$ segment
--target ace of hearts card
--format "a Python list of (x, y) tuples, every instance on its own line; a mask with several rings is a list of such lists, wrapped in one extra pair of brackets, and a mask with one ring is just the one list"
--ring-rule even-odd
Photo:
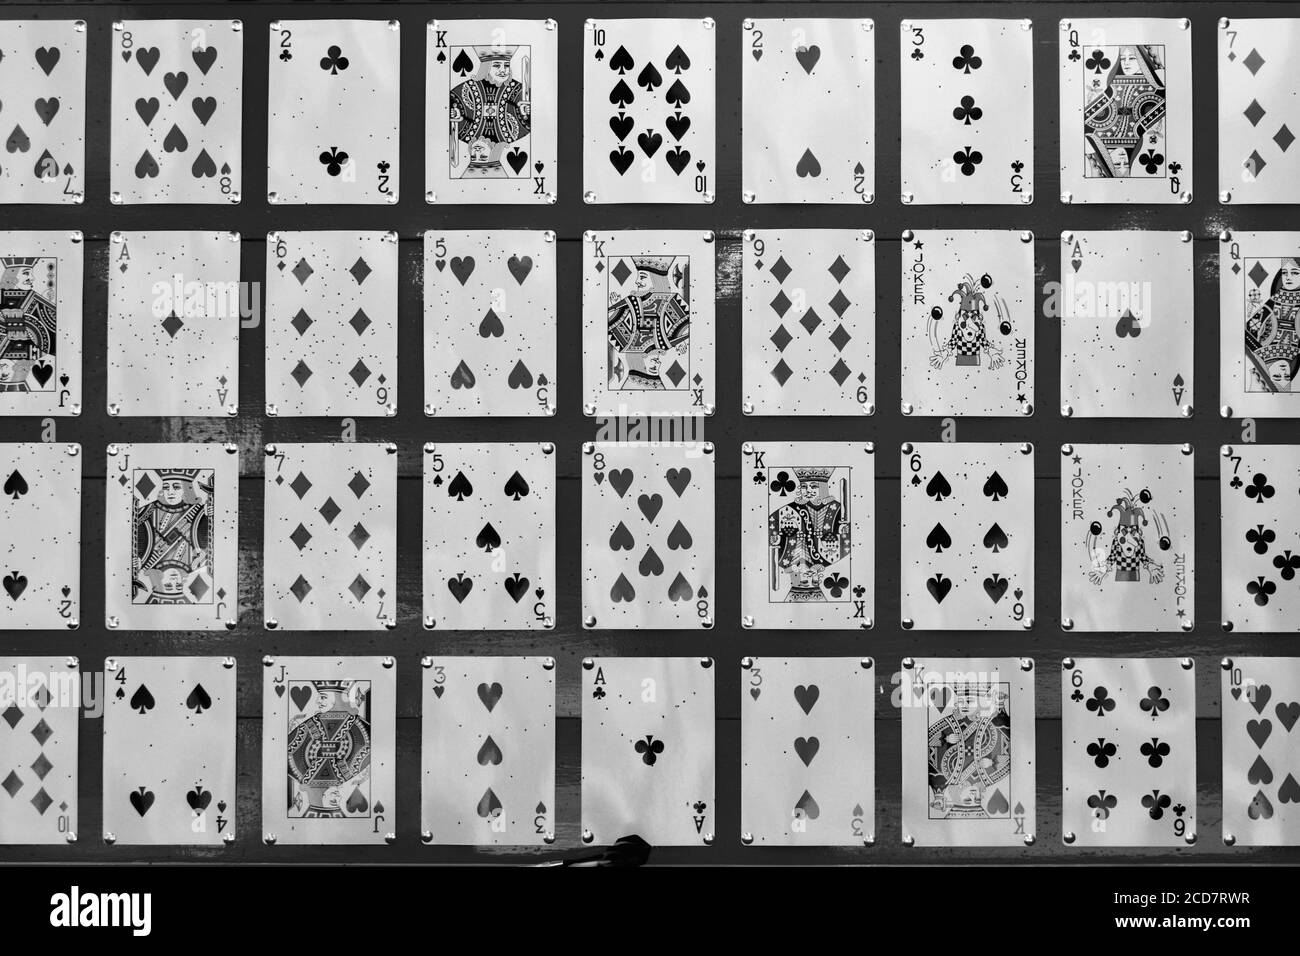
[(1296, 380), (1300, 365), (1300, 232), (1223, 232), (1220, 239), (1220, 414), (1225, 417), (1300, 417), (1300, 385)]
[(1290, 60), (1300, 41), (1300, 18), (1230, 19), (1223, 17), (1218, 22), (1218, 170), (1220, 202), (1238, 204), (1300, 203), (1300, 148), (1294, 147), (1300, 124), (1300, 82)]
[(0, 307), (5, 319), (6, 344), (0, 360), (0, 416), (25, 415), (69, 416), (81, 414), (82, 330), (82, 302), (84, 247), (82, 233), (63, 231), (0, 231)]
[(1221, 518), (1221, 625), (1227, 630), (1251, 633), (1300, 631), (1300, 521), (1294, 498), (1300, 486), (1300, 446), (1246, 444), (1221, 448), (1220, 469)]
[(78, 729), (82, 694), (81, 675), (77, 658), (27, 657), (0, 657), (0, 792), (0, 845), (73, 843), (77, 838)]
[(1237, 657), (1223, 659), (1221, 670), (1223, 814), (1223, 839), (1227, 846), (1300, 846), (1300, 728), (1300, 661), (1295, 658)]
[(5, 477), (0, 492), (0, 581), (0, 629), (13, 630), (75, 628), (79, 625), (81, 525), (81, 446), (74, 443), (31, 442), (0, 445)]

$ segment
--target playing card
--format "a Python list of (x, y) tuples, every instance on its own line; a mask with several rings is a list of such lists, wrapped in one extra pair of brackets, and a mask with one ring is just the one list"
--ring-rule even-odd
[(750, 203), (870, 203), (875, 200), (874, 23), (871, 19), (746, 19), (742, 42), (749, 55), (743, 57), (743, 199)]
[(753, 415), (855, 415), (875, 413), (875, 235), (869, 230), (778, 230), (746, 230), (742, 276), (743, 413)]
[(904, 659), (901, 688), (902, 718), (902, 819), (904, 844), (920, 846), (1013, 846), (1033, 844), (1035, 832), (1035, 710), (1032, 660), (1017, 658), (940, 659), (924, 660)]
[(1190, 232), (1156, 231), (1063, 232), (1061, 248), (1061, 385), (1062, 415), (1082, 417), (1189, 417), (1193, 411), (1193, 252)]
[(712, 232), (660, 230), (584, 233), (583, 326), (583, 377), (584, 411), (589, 416), (711, 415), (714, 411), (715, 287), (715, 246)]
[(79, 415), (81, 410), (83, 239), (79, 231), (0, 231), (0, 311), (4, 315), (6, 339), (0, 362), (0, 415)]
[(589, 19), (585, 22), (583, 98), (583, 164), (584, 200), (588, 203), (713, 203), (716, 187), (715, 21), (707, 17), (700, 19)]
[(924, 442), (903, 444), (901, 464), (901, 612), (903, 628), (953, 630), (1030, 628), (1034, 617), (1034, 491), (1033, 446), (1028, 443), (966, 443)]
[(873, 661), (869, 658), (746, 658), (741, 661), (741, 839), (744, 844), (790, 846), (860, 846), (875, 843), (875, 694)]
[(1065, 659), (1062, 663), (1063, 841), (1071, 846), (1176, 846), (1195, 842), (1196, 789), (1195, 690), (1193, 659)]
[(77, 840), (78, 722), (81, 703), (81, 678), (76, 658), (30, 657), (9, 657), (0, 659), (0, 844), (58, 844)]
[(598, 442), (584, 444), (583, 466), (582, 523), (584, 570), (582, 587), (584, 623), (587, 628), (678, 629), (713, 626), (714, 556), (714, 446), (710, 443), (667, 444)]
[(428, 416), (553, 416), (559, 403), (555, 380), (556, 356), (556, 280), (555, 233), (548, 231), (503, 230), (483, 231), (431, 231), (424, 233), (424, 305), (425, 411)]
[(87, 45), (85, 20), (5, 20), (0, 23), (0, 88), (6, 91), (0, 121), (0, 134), (5, 150), (0, 156), (0, 204), (50, 203), (82, 203), (84, 194), (86, 59)]
[(111, 97), (111, 200), (115, 203), (239, 203), (241, 190), (243, 26), (240, 20), (121, 20), (114, 22)]
[(1222, 529), (1221, 540), (1221, 620), (1224, 628), (1250, 633), (1296, 631), (1300, 629), (1296, 616), (1300, 611), (1300, 517), (1293, 500), (1300, 485), (1300, 446), (1243, 444), (1221, 448), (1220, 475)]
[(238, 445), (213, 443), (116, 444), (108, 447), (105, 505), (105, 610), (107, 627), (121, 630), (206, 630), (236, 627), (238, 615), (238, 508), (239, 474)]
[(108, 413), (113, 416), (234, 416), (238, 408), (238, 346), (240, 322), (240, 236), (236, 232), (112, 232), (109, 250), (108, 361), (107, 377)]
[(1060, 199), (1066, 203), (1189, 203), (1192, 198), (1192, 100), (1191, 23), (1189, 19), (1123, 18), (1060, 21)]
[(270, 23), (268, 134), (268, 201), (273, 204), (395, 204), (398, 198), (400, 37), (398, 20), (336, 20), (281, 20)]
[(828, 442), (746, 442), (742, 447), (742, 622), (745, 627), (824, 630), (871, 628), (874, 617), (874, 449), (870, 443)]
[(904, 20), (901, 24), (901, 201), (913, 204), (1027, 204), (1033, 202), (1033, 33), (1030, 19), (960, 19), (956, 20)]
[(548, 657), (436, 657), (423, 660), (422, 755), (423, 777), (421, 815), (424, 842), (442, 845), (546, 845), (555, 842), (555, 660)]
[(266, 413), (271, 416), (391, 416), (397, 413), (398, 315), (398, 238), (396, 232), (273, 232), (267, 236), (266, 307)]
[(1062, 445), (1061, 494), (1061, 624), (1067, 630), (1136, 632), (1191, 631), (1194, 617), (1193, 451), (1191, 445), (1119, 444)]
[(557, 127), (558, 53), (556, 20), (429, 20), (425, 86), (425, 116), (427, 136), (425, 152), (426, 201), (432, 203), (555, 203), (557, 194)]
[(124, 845), (218, 845), (235, 840), (236, 758), (236, 664), (233, 658), (203, 657), (124, 657), (105, 661), (106, 700), (104, 717), (103, 818), (105, 842)]
[(1300, 717), (1300, 659), (1274, 657), (1224, 658), (1221, 671), (1223, 816), (1224, 844), (1244, 846), (1300, 846), (1300, 737), (1296, 725)]
[(1220, 413), (1225, 417), (1295, 417), (1300, 415), (1300, 385), (1295, 384), (1300, 365), (1300, 232), (1225, 232), (1221, 234), (1220, 273)]
[(264, 840), (268, 845), (381, 844), (395, 839), (396, 666), (392, 657), (266, 657), (263, 691), (262, 818)]
[(709, 845), (714, 840), (715, 725), (713, 660), (709, 658), (661, 658), (605, 657), (582, 661), (582, 842), (608, 846), (625, 837), (636, 836), (652, 846)]
[(1239, 204), (1300, 203), (1300, 148), (1293, 148), (1300, 125), (1300, 83), (1289, 59), (1300, 42), (1300, 19), (1222, 19), (1218, 22), (1218, 141), (1220, 202)]
[(30, 629), (76, 628), (79, 624), (81, 517), (81, 446), (74, 443), (31, 442), (0, 445), (5, 478), (0, 490), (0, 585), (5, 593), (0, 596), (0, 629), (16, 631)]

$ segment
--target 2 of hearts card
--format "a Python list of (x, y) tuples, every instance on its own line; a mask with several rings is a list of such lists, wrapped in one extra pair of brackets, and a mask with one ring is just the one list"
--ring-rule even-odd
[(1224, 629), (1251, 633), (1300, 631), (1300, 517), (1295, 506), (1295, 496), (1300, 487), (1300, 446), (1244, 444), (1222, 447), (1220, 460), (1221, 540), (1221, 622)]
[(0, 845), (31, 844), (53, 845), (77, 840), (78, 725), (82, 696), (81, 676), (76, 658), (28, 657), (0, 658), (0, 791)]
[(0, 492), (0, 588), (0, 629), (13, 630), (76, 628), (79, 623), (81, 548), (81, 446), (74, 443), (33, 442), (0, 444), (5, 470)]
[(1220, 413), (1225, 417), (1300, 417), (1300, 383), (1296, 383), (1300, 365), (1300, 232), (1225, 232), (1221, 234), (1220, 265)]
[(1223, 659), (1221, 671), (1223, 818), (1223, 840), (1228, 846), (1300, 846), (1300, 718), (1300, 662), (1295, 658), (1237, 657)]
[(1218, 87), (1219, 201), (1229, 204), (1300, 203), (1300, 147), (1294, 146), (1300, 131), (1300, 82), (1289, 61), (1300, 40), (1300, 19), (1223, 19), (1218, 22)]
[(69, 416), (81, 414), (82, 328), (82, 302), (84, 247), (81, 232), (52, 231), (0, 231), (0, 305), (5, 317), (6, 347), (0, 359), (0, 416), (25, 415)]

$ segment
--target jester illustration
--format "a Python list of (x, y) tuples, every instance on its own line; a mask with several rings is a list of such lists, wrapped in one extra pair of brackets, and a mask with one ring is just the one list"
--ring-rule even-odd
[(609, 382), (612, 389), (647, 390), (673, 390), (688, 388), (690, 302), (689, 297), (689, 258), (668, 256), (633, 256), (620, 260), (607, 271), (611, 284), (634, 276), (631, 292), (610, 291), (607, 317)]
[(1272, 279), (1268, 297), (1261, 302), (1258, 289), (1251, 292), (1247, 301), (1248, 316), (1245, 326), (1245, 350), (1247, 365), (1246, 392), (1291, 393), (1300, 363), (1300, 256), (1271, 262), (1277, 270)]
[(1100, 520), (1091, 521), (1085, 541), (1092, 564), (1087, 576), (1093, 584), (1101, 584), (1108, 573), (1112, 573), (1115, 582), (1141, 582), (1141, 572), (1145, 569), (1150, 584), (1159, 584), (1164, 578), (1164, 567), (1152, 559), (1147, 552), (1143, 528), (1153, 523), (1159, 536), (1158, 543), (1161, 550), (1168, 550), (1171, 545), (1167, 518), (1150, 507), (1153, 495), (1145, 488), (1136, 497), (1127, 489), (1106, 512), (1107, 518), (1115, 518), (1117, 522), (1108, 547), (1103, 547), (1100, 540), (1104, 527)]
[(1164, 175), (1166, 166), (1164, 153), (1166, 101), (1164, 47), (1157, 45), (1127, 45), (1094, 48), (1083, 64), (1085, 79), (1084, 131), (1085, 135), (1085, 175), (1089, 178), (1116, 178)]
[(369, 785), (371, 761), (370, 682), (349, 680), (294, 681), (289, 688), (290, 710), (287, 741), (288, 795), (287, 814), (290, 818), (326, 818), (365, 817), (370, 815)]
[(0, 256), (0, 392), (27, 392), (53, 388), (54, 356), (56, 345), (56, 259), (50, 258), (16, 256)]
[[(522, 79), (514, 79), (514, 61), (521, 48), (517, 46), (474, 46), (461, 49), (453, 60), (451, 69), (463, 75), (473, 70), (473, 74), (450, 90), (450, 137), (449, 148), (452, 178), (505, 178), (511, 175), (503, 161), (507, 159), (516, 176), (527, 161), (527, 154), (517, 147), (525, 145), (531, 129), (531, 58), (525, 51), (518, 59)], [(477, 69), (472, 66), (470, 51), (477, 60)], [(507, 158), (506, 150), (516, 147)]]
[(934, 819), (984, 819), (1010, 816), (1009, 792), (1012, 753), (1008, 687), (1004, 684), (932, 685), (931, 694), (951, 695), (952, 705), (948, 715), (932, 718), (928, 731), (929, 818)]
[(1012, 329), (1007, 304), (1001, 296), (989, 292), (994, 281), (987, 272), (977, 281), (968, 273), (958, 282), (955, 290), (947, 296), (949, 302), (957, 302), (957, 310), (945, 332), (943, 307), (937, 305), (932, 309), (927, 324), (927, 333), (932, 350), (929, 363), (936, 370), (943, 368), (951, 357), (955, 366), (982, 366), (985, 356), (991, 371), (1003, 367), (1005, 361), (1001, 351), (989, 339), (983, 314), (989, 311), (991, 298), (1002, 336), (1009, 335)]
[(132, 603), (151, 605), (207, 604), (212, 602), (212, 548), (214, 473), (211, 469), (156, 469), (136, 471), (133, 495)]
[[(851, 549), (851, 535), (848, 508), (848, 470), (829, 467), (794, 467), (793, 501), (783, 504), (770, 513), (768, 523), (770, 573), (769, 592), (780, 602), (801, 603), (827, 601), (827, 590), (833, 599), (848, 600), (848, 577), (837, 573), (848, 561)], [(788, 471), (777, 471), (769, 486), (770, 492), (789, 493), (792, 485)], [(836, 498), (828, 486), (839, 472)], [(789, 583), (788, 589), (782, 588), (781, 575), (785, 575)]]

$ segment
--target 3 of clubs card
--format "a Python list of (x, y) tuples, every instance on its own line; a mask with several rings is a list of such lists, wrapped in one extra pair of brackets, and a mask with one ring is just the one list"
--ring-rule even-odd
[(32, 442), (0, 445), (4, 463), (0, 502), (0, 628), (11, 630), (74, 628), (79, 624), (81, 525), (81, 446), (74, 443)]
[(1221, 620), (1223, 628), (1247, 633), (1300, 631), (1300, 517), (1294, 504), (1300, 485), (1300, 446), (1245, 444), (1222, 447), (1220, 461), (1221, 525)]
[(77, 840), (78, 724), (82, 699), (81, 675), (77, 658), (0, 657), (0, 844), (60, 844)]
[(1224, 844), (1240, 846), (1300, 846), (1300, 742), (1300, 661), (1295, 658), (1238, 657), (1224, 659), (1221, 666), (1223, 819)]
[(1300, 417), (1300, 315), (1300, 232), (1224, 232), (1221, 236), (1220, 263), (1220, 414), (1225, 417)]
[(1292, 53), (1300, 43), (1300, 19), (1223, 19), (1218, 24), (1218, 89), (1219, 201), (1236, 204), (1275, 203), (1300, 203), (1300, 149), (1294, 146), (1300, 127), (1300, 82), (1290, 64)]
[(0, 360), (0, 415), (77, 415), (81, 412), (83, 237), (79, 231), (0, 231), (0, 307), (5, 319), (6, 346)]

